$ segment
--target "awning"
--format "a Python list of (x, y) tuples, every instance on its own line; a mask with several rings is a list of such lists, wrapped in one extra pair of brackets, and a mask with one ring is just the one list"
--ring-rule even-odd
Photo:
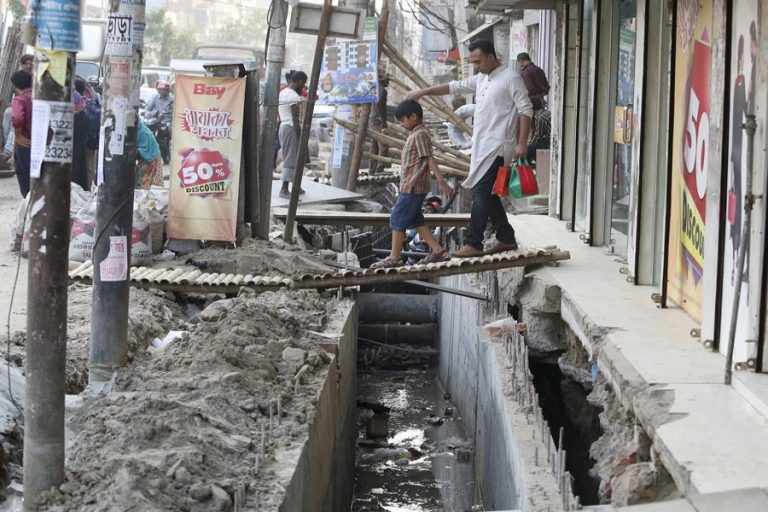
[(504, 20), (505, 18), (501, 17), (491, 22), (485, 23), (485, 24), (470, 32), (458, 40), (458, 43), (461, 44), (467, 42), (472, 42), (470, 41), (479, 35), (486, 30), (490, 29), (495, 25)]
[(467, 0), (468, 6), (474, 7), (477, 12), (483, 14), (503, 14), (512, 10), (529, 9), (553, 9), (560, 3), (564, 3), (564, 0)]

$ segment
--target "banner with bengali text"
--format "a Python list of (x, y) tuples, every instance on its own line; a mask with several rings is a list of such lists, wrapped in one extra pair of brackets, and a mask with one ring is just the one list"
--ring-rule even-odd
[(245, 93), (245, 79), (189, 76), (179, 75), (176, 79), (172, 127), (173, 147), (170, 168), (170, 188), (168, 222), (168, 238), (201, 240), (234, 241), (236, 237), (236, 229), (242, 145), (242, 135)]

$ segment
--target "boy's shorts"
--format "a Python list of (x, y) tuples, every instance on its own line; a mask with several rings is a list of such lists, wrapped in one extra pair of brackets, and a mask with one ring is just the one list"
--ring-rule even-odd
[(425, 225), (425, 219), (422, 212), (422, 207), (426, 194), (405, 193), (401, 192), (398, 196), (397, 201), (391, 212), (390, 223), (391, 229), (404, 232), (411, 228), (416, 228)]

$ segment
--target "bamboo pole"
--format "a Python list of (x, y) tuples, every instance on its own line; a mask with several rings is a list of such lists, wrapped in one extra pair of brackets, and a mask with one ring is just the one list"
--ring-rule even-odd
[[(433, 140), (432, 143), (434, 146), (442, 151), (450, 154), (454, 156), (459, 159), (468, 163), (471, 161), (471, 157), (467, 154), (439, 142)], [(405, 130), (398, 126), (394, 126), (390, 127), (402, 134), (407, 134)]]
[[(448, 117), (436, 102), (437, 100), (432, 96), (423, 96), (419, 101), (428, 109), (436, 115), (445, 120), (449, 120)], [(412, 88), (402, 81), (394, 77), (390, 77), (390, 84), (393, 85), (396, 90), (402, 94), (405, 95), (413, 90)]]
[[(391, 150), (400, 150), (405, 146), (405, 141), (399, 138), (387, 134), (383, 134), (375, 130), (369, 129), (367, 135), (372, 138), (389, 145)], [(439, 164), (446, 165), (463, 170), (469, 171), (469, 163), (465, 161), (457, 159), (451, 155), (434, 155), (435, 161)], [(356, 124), (345, 120), (336, 119), (340, 125), (347, 129), (353, 130), (356, 128)]]
[[(468, 171), (455, 168), (449, 166), (444, 164), (439, 164), (439, 166), (444, 175), (448, 176), (463, 177), (468, 176)], [(368, 158), (392, 165), (400, 165), (400, 160), (396, 159), (372, 154), (368, 152), (364, 152), (364, 156)]]
[[(383, 50), (384, 54), (388, 56), (392, 62), (396, 65), (417, 85), (421, 88), (427, 88), (430, 86), (397, 50), (390, 45), (385, 39)], [(436, 101), (436, 105), (447, 115), (450, 121), (470, 135), (474, 132), (471, 127), (453, 111), (453, 109), (443, 100), (441, 99)]]
[[(454, 159), (447, 155), (434, 155), (433, 153), (433, 157), (436, 163), (441, 166), (447, 166), (468, 172), (469, 170), (469, 166), (467, 163)], [(402, 152), (400, 148), (391, 148), (394, 156), (399, 158)]]
[[(451, 122), (443, 111), (436, 106), (433, 102), (429, 101), (423, 101), (427, 98), (432, 98), (428, 96), (424, 96), (419, 100), (423, 107), (441, 119), (445, 121)], [(390, 85), (397, 91), (404, 95), (411, 91), (410, 87), (405, 86), (400, 82), (390, 78)]]

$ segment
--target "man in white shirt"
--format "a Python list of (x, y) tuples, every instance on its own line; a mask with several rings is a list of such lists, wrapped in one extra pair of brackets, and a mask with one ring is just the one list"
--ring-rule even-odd
[[(492, 194), (492, 189), (499, 167), (512, 164), (517, 157), (526, 155), (532, 112), (532, 108), (527, 89), (519, 73), (498, 61), (492, 41), (478, 40), (469, 45), (470, 59), (477, 73), (469, 78), (410, 92), (407, 96), (415, 100), (426, 95), (466, 94), (474, 92), (476, 105), (474, 119), (470, 173), (462, 186), (473, 190), (473, 201), (469, 233), (462, 248), (452, 255), (459, 257), (471, 257), (517, 249), (515, 234), (499, 197)], [(496, 242), (488, 251), (483, 252), (483, 235), (489, 217), (496, 233)]]
[(280, 120), (279, 139), (283, 154), (282, 188), (279, 194), (280, 198), (290, 198), (289, 183), (293, 181), (299, 148), (301, 126), (300, 121), (300, 110), (301, 93), (307, 81), (307, 75), (301, 71), (294, 71), (290, 76), (290, 81), (287, 87), (280, 92), (279, 97), (278, 115)]

